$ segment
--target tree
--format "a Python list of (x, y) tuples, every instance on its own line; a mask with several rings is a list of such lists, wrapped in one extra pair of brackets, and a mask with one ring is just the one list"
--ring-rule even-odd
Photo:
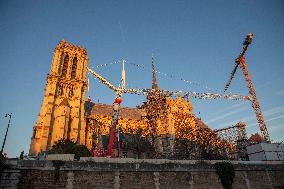
[(142, 129), (139, 129), (134, 133), (132, 130), (131, 133), (121, 133), (121, 149), (124, 151), (128, 151), (128, 152), (132, 151), (135, 155), (136, 154), (138, 159), (142, 158), (142, 154), (145, 153), (147, 154), (147, 157), (152, 157), (152, 154), (154, 150), (153, 145), (149, 142), (148, 138), (142, 136)]
[(51, 150), (48, 151), (49, 154), (75, 154), (75, 159), (79, 159), (81, 157), (87, 157), (91, 156), (91, 154), (87, 148), (86, 146), (82, 145), (78, 145), (74, 142), (72, 140), (64, 139), (60, 139), (53, 145)]
[(175, 139), (175, 144), (174, 153), (172, 158), (175, 159), (180, 159), (184, 160), (189, 159), (195, 159), (196, 153), (195, 154), (196, 150), (195, 147), (197, 146), (196, 143), (193, 142), (186, 139), (180, 138), (182, 139)]
[(255, 144), (260, 143), (264, 141), (264, 138), (257, 133), (253, 134), (252, 134), (249, 139), (249, 141), (253, 144)]

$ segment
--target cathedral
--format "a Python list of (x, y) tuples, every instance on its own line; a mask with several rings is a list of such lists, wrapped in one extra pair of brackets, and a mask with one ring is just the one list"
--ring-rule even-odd
[[(88, 60), (86, 49), (66, 42), (62, 39), (55, 48), (51, 65), (50, 71), (47, 77), (43, 100), (37, 119), (33, 128), (30, 147), (30, 154), (35, 155), (39, 152), (48, 150), (60, 139), (68, 139), (72, 140), (78, 144), (86, 145), (90, 149), (99, 144), (99, 136), (104, 136), (108, 135), (111, 123), (113, 110), (112, 105), (97, 103), (93, 103), (89, 101), (85, 101), (86, 90), (87, 86), (86, 76)], [(159, 153), (172, 152), (174, 147), (174, 142), (176, 138), (185, 138), (189, 140), (198, 140), (198, 128), (208, 128), (205, 124), (192, 113), (192, 107), (189, 98), (183, 98), (179, 96), (174, 99), (161, 93), (157, 85), (155, 68), (152, 60), (152, 92), (147, 95), (145, 102), (141, 105), (134, 108), (121, 107), (119, 111), (119, 117), (118, 124), (119, 128), (122, 133), (134, 133), (141, 132), (142, 137), (158, 136), (155, 142), (155, 148)]]
[(50, 71), (47, 77), (43, 100), (36, 122), (33, 128), (33, 134), (31, 140), (31, 142), (29, 154), (34, 155), (41, 151), (45, 151), (51, 148), (54, 143), (60, 139), (63, 138), (69, 139), (75, 141), (79, 144), (84, 144), (85, 138), (85, 129), (86, 125), (85, 121), (84, 112), (85, 95), (87, 86), (86, 77), (86, 68), (88, 63), (88, 59), (86, 49), (68, 43), (62, 40), (55, 48), (52, 60)]

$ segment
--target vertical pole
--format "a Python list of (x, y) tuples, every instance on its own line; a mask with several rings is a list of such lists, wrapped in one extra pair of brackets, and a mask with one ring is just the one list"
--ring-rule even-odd
[(122, 94), (125, 88), (125, 74), (124, 65), (125, 61), (123, 60), (122, 59), (122, 63), (121, 82), (121, 86), (120, 91), (114, 91), (118, 93), (117, 94), (113, 104), (113, 111), (111, 127), (110, 126), (109, 140), (107, 154), (109, 156), (114, 157), (113, 150), (113, 146), (116, 141), (117, 143), (117, 156), (119, 156), (120, 150), (119, 140), (117, 140), (118, 138), (115, 133), (116, 131), (116, 127), (118, 123), (118, 116), (120, 104), (122, 101)]
[(10, 122), (12, 114), (11, 112), (10, 114), (6, 114), (5, 117), (8, 117), (9, 115), (9, 120), (7, 128), (4, 139), (1, 150), (1, 155), (3, 152), (4, 148), (7, 136), (8, 130), (9, 130)]
[(117, 157), (120, 157), (120, 135), (119, 137), (120, 133), (120, 128), (118, 125), (117, 132)]
[(254, 109), (256, 116), (257, 121), (259, 125), (261, 132), (262, 135), (265, 141), (269, 142), (270, 140), (266, 125), (264, 119), (258, 100), (256, 96), (256, 93), (251, 80), (249, 74), (245, 61), (244, 57), (240, 55), (239, 60), (239, 61), (246, 83), (251, 99), (252, 104), (252, 108)]
[(113, 110), (112, 123), (110, 129), (109, 139), (107, 155), (113, 157), (113, 146), (116, 140), (115, 131), (116, 133), (116, 126), (118, 122), (118, 117), (119, 107), (121, 102), (121, 98), (119, 97), (117, 97), (114, 102), (113, 105)]
[(123, 58), (122, 62), (122, 66), (121, 79), (121, 85), (122, 93), (125, 88), (125, 83), (126, 81), (125, 76), (125, 72), (124, 65), (125, 61)]

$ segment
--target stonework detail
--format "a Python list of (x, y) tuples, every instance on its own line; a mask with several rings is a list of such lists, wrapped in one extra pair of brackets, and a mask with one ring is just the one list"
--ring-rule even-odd
[(54, 52), (50, 71), (47, 77), (44, 96), (39, 114), (36, 122), (33, 128), (33, 134), (31, 139), (30, 152), (31, 155), (35, 155), (41, 151), (45, 151), (51, 148), (54, 143), (61, 138), (66, 139), (70, 139), (80, 144), (84, 144), (85, 132), (84, 107), (84, 99), (87, 85), (86, 78), (86, 69), (88, 61), (87, 54), (85, 49), (68, 43), (63, 40), (61, 40), (54, 50)]

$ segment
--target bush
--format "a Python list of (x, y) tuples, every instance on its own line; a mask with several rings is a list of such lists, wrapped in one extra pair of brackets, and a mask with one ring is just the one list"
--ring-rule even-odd
[(75, 159), (77, 159), (77, 160), (81, 157), (87, 157), (91, 156), (91, 154), (87, 148), (86, 146), (82, 145), (78, 145), (74, 142), (72, 140), (64, 139), (60, 139), (53, 145), (51, 150), (48, 151), (48, 154), (75, 154)]
[(215, 163), (215, 168), (219, 177), (221, 181), (221, 183), (224, 188), (225, 189), (232, 189), (233, 179), (234, 181), (235, 173), (234, 168), (232, 164), (228, 162), (217, 162), (219, 163)]

